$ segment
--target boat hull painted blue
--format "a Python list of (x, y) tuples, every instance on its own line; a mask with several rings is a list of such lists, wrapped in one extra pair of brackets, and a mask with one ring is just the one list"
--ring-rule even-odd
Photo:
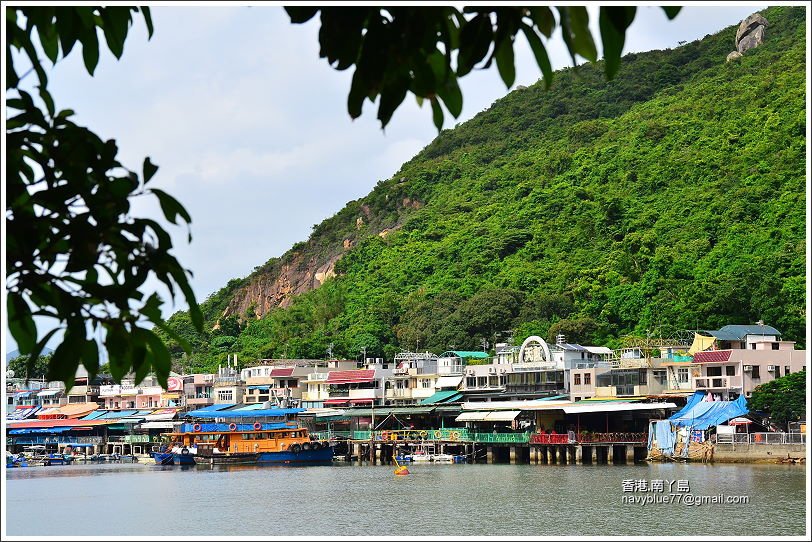
[(297, 453), (289, 452), (264, 452), (260, 453), (257, 459), (257, 463), (309, 463), (313, 462), (326, 463), (332, 462), (333, 458), (333, 448), (328, 446), (317, 450), (303, 450)]
[(185, 454), (173, 453), (173, 461), (175, 465), (192, 465), (196, 464), (195, 461), (194, 455), (190, 454)]

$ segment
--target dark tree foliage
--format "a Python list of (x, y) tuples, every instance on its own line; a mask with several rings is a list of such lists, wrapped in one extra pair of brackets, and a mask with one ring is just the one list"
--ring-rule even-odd
[[(553, 78), (553, 72), (542, 37), (549, 39), (557, 26), (561, 27), (563, 40), (575, 64), (577, 55), (593, 62), (597, 62), (597, 49), (589, 26), (589, 16), (585, 6), (567, 6), (552, 8), (545, 6), (465, 7), (462, 12), (452, 7), (324, 7), (285, 7), (293, 23), (304, 23), (319, 14), (321, 26), (319, 31), (320, 55), (339, 71), (355, 66), (348, 98), (348, 112), (353, 119), (361, 116), (364, 99), (374, 102), (380, 96), (377, 117), (384, 128), (408, 93), (412, 93), (421, 106), (424, 99), (430, 102), (435, 126), (440, 130), (445, 119), (442, 105), (455, 118), (461, 114), (463, 99), (457, 80), (475, 69), (487, 69), (495, 62), (498, 72), (507, 87), (513, 86), (515, 78), (514, 43), (520, 33), (527, 39), (548, 88)], [(610, 79), (617, 73), (626, 33), (636, 14), (636, 6), (606, 6), (600, 8), (599, 25), (605, 62), (605, 75)], [(680, 12), (680, 7), (671, 6), (662, 8), (670, 20)]]
[(8, 361), (7, 369), (13, 371), (15, 378), (24, 378), (26, 381), (34, 379), (41, 379), (45, 378), (47, 374), (51, 356), (38, 356), (33, 364), (29, 363), (29, 356), (18, 356)]
[(751, 396), (748, 400), (748, 406), (751, 410), (762, 411), (768, 413), (772, 421), (786, 427), (787, 422), (796, 421), (802, 419), (806, 411), (806, 371), (801, 371), (781, 377), (760, 385), (754, 389)]
[[(158, 169), (147, 157), (139, 174), (126, 168), (117, 160), (118, 148), (114, 140), (105, 141), (86, 128), (71, 122), (73, 110), (58, 110), (49, 92), (47, 75), (36, 46), (36, 41), (52, 65), (69, 54), (80, 42), (85, 66), (92, 76), (99, 58), (101, 34), (115, 57), (120, 59), (134, 13), (141, 12), (152, 35), (152, 24), (148, 8), (112, 7), (7, 7), (6, 12), (7, 166), (6, 251), (9, 328), (22, 354), (26, 354), (33, 369), (44, 346), (60, 328), (65, 336), (49, 360), (47, 379), (64, 381), (70, 389), (77, 368), (82, 363), (93, 378), (99, 370), (99, 350), (95, 337), (101, 332), (109, 356), (111, 374), (118, 380), (132, 370), (139, 381), (152, 370), (164, 384), (171, 366), (170, 351), (147, 324), (152, 323), (175, 335), (161, 320), (162, 301), (155, 292), (147, 298), (141, 289), (152, 273), (167, 287), (173, 297), (178, 287), (189, 305), (192, 322), (200, 329), (202, 317), (189, 283), (187, 273), (171, 253), (172, 244), (168, 234), (157, 221), (130, 215), (131, 198), (148, 195), (156, 196), (167, 221), (191, 223), (191, 218), (181, 204), (163, 191), (146, 187)], [(16, 63), (29, 63), (39, 79), (35, 96), (24, 90)], [(53, 330), (39, 338), (34, 316), (52, 320)], [(177, 336), (178, 343), (189, 349), (188, 343)]]

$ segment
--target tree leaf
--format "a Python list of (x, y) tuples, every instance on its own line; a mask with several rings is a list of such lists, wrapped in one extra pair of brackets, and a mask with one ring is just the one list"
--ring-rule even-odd
[(515, 81), (515, 68), (513, 44), (511, 36), (507, 36), (498, 43), (495, 50), (495, 57), (497, 64), (498, 71), (507, 88), (511, 87)]
[(152, 37), (154, 32), (153, 21), (152, 21), (150, 8), (142, 5), (141, 10), (147, 27), (148, 33), (148, 40)]
[(603, 47), (606, 77), (611, 80), (616, 74), (619, 68), (627, 29), (634, 19), (636, 7), (626, 7), (612, 6), (612, 7), (600, 7), (599, 24)]
[(187, 224), (191, 224), (191, 217), (185, 209), (176, 199), (160, 189), (153, 188), (149, 190), (158, 198), (163, 213), (167, 220), (174, 224), (177, 224), (177, 216), (180, 216)]
[(441, 107), (436, 97), (432, 97), (430, 101), (432, 107), (433, 119), (434, 125), (437, 127), (438, 133), (441, 131), (444, 119), (444, 115)]
[(82, 364), (89, 373), (89, 380), (93, 378), (97, 375), (99, 367), (99, 350), (95, 339), (91, 338), (86, 340), (82, 349)]
[[(471, 71), (476, 63), (483, 59), (486, 55), (493, 39), (493, 29), (491, 21), (487, 14), (478, 14), (461, 28), (460, 35), (460, 43), (457, 64), (457, 73), (458, 77), (462, 77)], [(436, 113), (435, 115), (435, 126), (436, 124)]]
[(292, 23), (297, 24), (301, 24), (309, 20), (318, 13), (320, 8), (308, 6), (285, 6), (284, 8), (290, 18)]
[(545, 48), (534, 28), (528, 26), (523, 24), (522, 29), (534, 54), (537, 63), (542, 73), (545, 88), (549, 88), (552, 82), (553, 76), (553, 72), (549, 58)]
[(150, 181), (157, 171), (159, 167), (151, 162), (150, 157), (145, 157), (143, 164), (142, 173), (145, 184)]
[(85, 30), (80, 35), (80, 40), (82, 44), (82, 51), (84, 63), (87, 70), (90, 75), (93, 75), (99, 59), (99, 45), (96, 32), (96, 27), (94, 26)]
[(682, 8), (681, 6), (661, 6), (669, 20), (672, 20), (678, 15)]
[(15, 292), (8, 292), (7, 298), (8, 324), (10, 332), (17, 343), (21, 354), (28, 354), (32, 352), (36, 343), (37, 337), (37, 330), (33, 319), (31, 310), (28, 304), (20, 294)]
[(575, 63), (575, 53), (592, 62), (597, 61), (597, 52), (589, 27), (589, 18), (587, 10), (584, 6), (571, 6), (567, 7), (558, 7), (561, 18), (562, 36)]

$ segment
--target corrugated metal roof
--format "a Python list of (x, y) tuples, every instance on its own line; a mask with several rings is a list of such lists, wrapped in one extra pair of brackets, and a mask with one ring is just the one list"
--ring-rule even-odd
[(741, 341), (748, 335), (757, 335), (780, 336), (781, 334), (778, 330), (771, 326), (754, 324), (755, 325), (728, 325), (724, 326), (718, 330), (703, 330), (721, 340), (736, 340)]
[[(490, 357), (487, 352), (479, 351), (446, 351), (439, 357), (454, 357), (478, 359), (485, 359)], [(449, 356), (448, 354), (453, 354), (453, 356)]]
[(732, 354), (732, 350), (720, 350), (716, 351), (712, 351), (698, 352), (694, 355), (693, 362), (696, 363), (721, 362), (727, 362)]
[(439, 391), (435, 393), (431, 396), (422, 400), (421, 400), (419, 404), (433, 404), (443, 402), (455, 396), (463, 396), (455, 390), (448, 390), (446, 391)]
[(288, 377), (292, 375), (294, 370), (293, 368), (273, 368), (270, 375), (272, 377)]
[(359, 370), (330, 371), (328, 375), (327, 383), (330, 384), (355, 383), (363, 383), (373, 381), (375, 372), (376, 371), (368, 369), (366, 370), (363, 369)]

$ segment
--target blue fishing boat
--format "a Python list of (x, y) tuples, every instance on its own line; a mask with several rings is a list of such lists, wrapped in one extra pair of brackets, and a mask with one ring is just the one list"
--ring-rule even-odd
[(257, 409), (246, 411), (200, 410), (186, 414), (190, 421), (181, 425), (178, 431), (163, 435), (171, 444), (152, 454), (157, 464), (225, 464), (330, 464), (333, 460), (332, 443), (311, 438), (308, 429), (300, 426), (291, 417), (304, 409), (277, 409)]

